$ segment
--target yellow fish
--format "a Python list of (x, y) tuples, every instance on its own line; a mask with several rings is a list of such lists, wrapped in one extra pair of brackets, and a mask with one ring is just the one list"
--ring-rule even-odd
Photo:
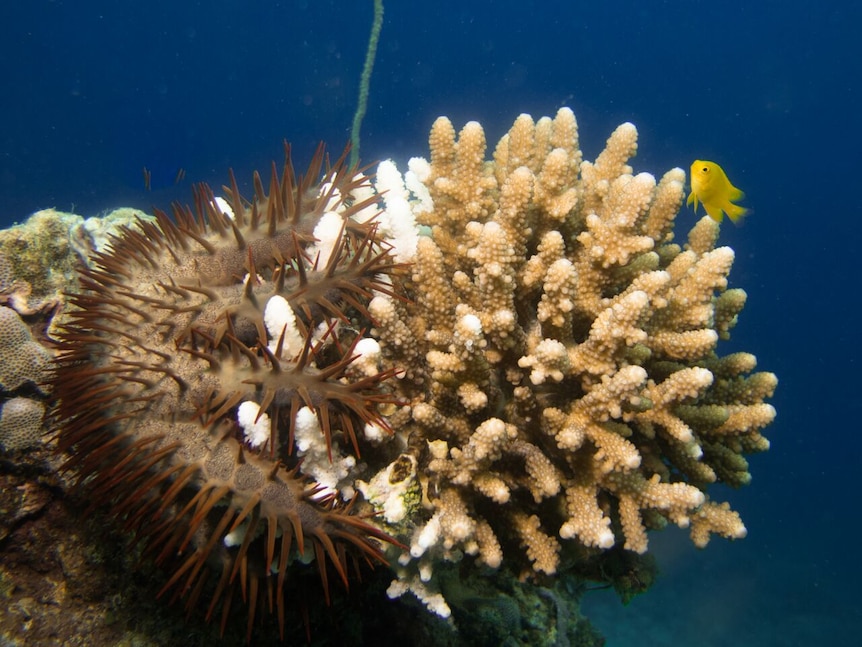
[(687, 199), (687, 205), (694, 204), (695, 213), (697, 212), (698, 204), (702, 203), (709, 216), (717, 222), (721, 222), (725, 213), (735, 224), (748, 213), (748, 209), (732, 203), (745, 197), (743, 191), (733, 186), (722, 168), (716, 162), (696, 160), (691, 164), (691, 183), (692, 189)]

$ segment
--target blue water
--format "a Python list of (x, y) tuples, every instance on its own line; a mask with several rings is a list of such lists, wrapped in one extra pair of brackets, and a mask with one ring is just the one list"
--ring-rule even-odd
[[(755, 209), (742, 228), (722, 227), (722, 239), (738, 252), (731, 282), (748, 290), (749, 301), (727, 349), (747, 349), (780, 378), (770, 452), (752, 458), (754, 483), (729, 497), (749, 528), (749, 538), (734, 544), (715, 539), (705, 551), (694, 550), (683, 533), (668, 531), (651, 538), (664, 574), (652, 591), (623, 608), (609, 593), (588, 595), (584, 608), (609, 639), (608, 645), (856, 645), (862, 633), (857, 597), (862, 574), (859, 557), (862, 388), (859, 343), (860, 174), (862, 68), (857, 27), (862, 21), (862, 4), (792, 0), (751, 2), (557, 2), (437, 0), (425, 3), (388, 1), (361, 147), (363, 159), (426, 155), (428, 126), (441, 113), (459, 124), (474, 118), (484, 123), (489, 141), (496, 141), (520, 112), (552, 115), (563, 104), (576, 111), (586, 157), (593, 158), (614, 126), (629, 119), (640, 128), (640, 149), (634, 168), (658, 173), (700, 157), (721, 162)], [(298, 157), (307, 159), (319, 139), (338, 149), (348, 137), (371, 16), (372, 0), (149, 2), (27, 0), (0, 4), (0, 225), (20, 221), (36, 209), (52, 206), (91, 216), (117, 206), (165, 206), (174, 198), (188, 199), (190, 181), (224, 182), (229, 165), (242, 177), (280, 156), (282, 138), (292, 141)], [(152, 170), (152, 192), (144, 191), (142, 169)], [(187, 180), (172, 184), (181, 167)]]

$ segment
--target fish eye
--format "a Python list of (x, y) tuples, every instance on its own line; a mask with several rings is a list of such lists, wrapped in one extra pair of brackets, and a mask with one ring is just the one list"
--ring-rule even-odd
[(708, 167), (704, 167), (706, 166), (702, 167), (702, 172), (707, 173), (708, 171)]

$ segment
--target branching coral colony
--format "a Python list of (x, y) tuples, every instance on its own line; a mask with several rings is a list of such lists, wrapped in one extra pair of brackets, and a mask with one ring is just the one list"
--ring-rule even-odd
[(716, 246), (719, 226), (706, 216), (694, 225), (684, 246), (673, 242), (674, 221), (683, 198), (684, 171), (673, 168), (660, 181), (627, 165), (637, 146), (634, 125), (619, 126), (595, 162), (582, 161), (574, 115), (564, 108), (552, 119), (520, 116), (487, 162), (482, 126), (469, 122), (458, 135), (447, 118), (437, 119), (430, 134), (431, 160), (413, 159), (403, 177), (391, 162), (381, 163), (374, 181), (318, 154), (305, 176), (296, 181), (288, 159), (281, 175), (273, 168), (268, 189), (256, 174), (254, 198), (242, 199), (232, 176), (223, 200), (201, 186), (194, 205), (126, 230), (81, 278), (53, 386), (59, 398), (60, 442), (83, 485), (145, 539), (148, 551), (171, 572), (166, 586), (195, 606), (210, 576), (216, 584), (206, 614), (227, 617), (232, 598), (247, 601), (249, 633), (255, 616), (274, 610), (282, 626), (292, 564), (305, 554), (316, 562), (324, 584), (334, 577), (347, 583), (349, 562), (386, 562), (387, 543), (396, 572), (390, 596), (412, 591), (441, 616), (450, 611), (435, 582), (434, 564), (463, 558), (488, 568), (555, 574), (578, 556), (620, 545), (639, 554), (647, 550), (647, 531), (671, 523), (690, 528), (693, 543), (704, 547), (712, 533), (735, 539), (747, 532), (736, 512), (706, 496), (709, 483), (745, 484), (750, 480), (745, 454), (768, 449), (760, 430), (772, 421), (775, 375), (757, 371), (751, 354), (716, 355), (717, 341), (727, 338), (746, 299), (743, 290), (726, 288), (733, 250)]

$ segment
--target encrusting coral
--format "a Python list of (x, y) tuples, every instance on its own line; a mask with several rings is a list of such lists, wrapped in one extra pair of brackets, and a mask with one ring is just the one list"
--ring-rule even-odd
[(232, 175), (223, 200), (203, 185), (195, 191), (195, 204), (125, 229), (83, 274), (61, 337), (61, 356), (53, 383), (58, 399), (59, 445), (89, 491), (139, 534), (158, 563), (172, 570), (166, 586), (195, 606), (212, 574), (217, 584), (206, 614), (227, 617), (232, 599), (242, 596), (249, 606), (248, 633), (258, 612), (274, 610), (282, 625), (290, 570), (312, 557), (325, 585), (332, 571), (346, 584), (349, 561), (398, 562), (390, 596), (412, 591), (440, 616), (450, 614), (433, 567), (473, 554), (478, 565), (516, 573), (559, 574), (579, 558), (618, 546), (645, 553), (649, 531), (670, 522), (689, 528), (695, 545), (705, 546), (712, 534), (738, 539), (747, 533), (737, 513), (706, 495), (710, 483), (746, 484), (750, 479), (745, 454), (768, 449), (760, 430), (773, 420), (774, 375), (756, 371), (752, 354), (717, 355), (745, 302), (744, 291), (726, 288), (734, 252), (717, 244), (719, 225), (705, 217), (693, 226), (684, 245), (674, 241), (675, 219), (683, 199), (684, 171), (673, 168), (659, 180), (628, 165), (637, 148), (637, 131), (631, 123), (619, 126), (594, 162), (583, 161), (574, 114), (563, 108), (554, 119), (520, 116), (487, 161), (484, 129), (472, 121), (458, 133), (446, 118), (437, 119), (430, 134), (431, 160), (413, 159), (403, 177), (391, 162), (381, 163), (373, 183), (340, 160), (329, 166), (319, 151), (306, 175), (297, 181), (288, 160), (281, 174), (273, 167), (268, 189), (256, 174), (252, 199), (242, 198)]

